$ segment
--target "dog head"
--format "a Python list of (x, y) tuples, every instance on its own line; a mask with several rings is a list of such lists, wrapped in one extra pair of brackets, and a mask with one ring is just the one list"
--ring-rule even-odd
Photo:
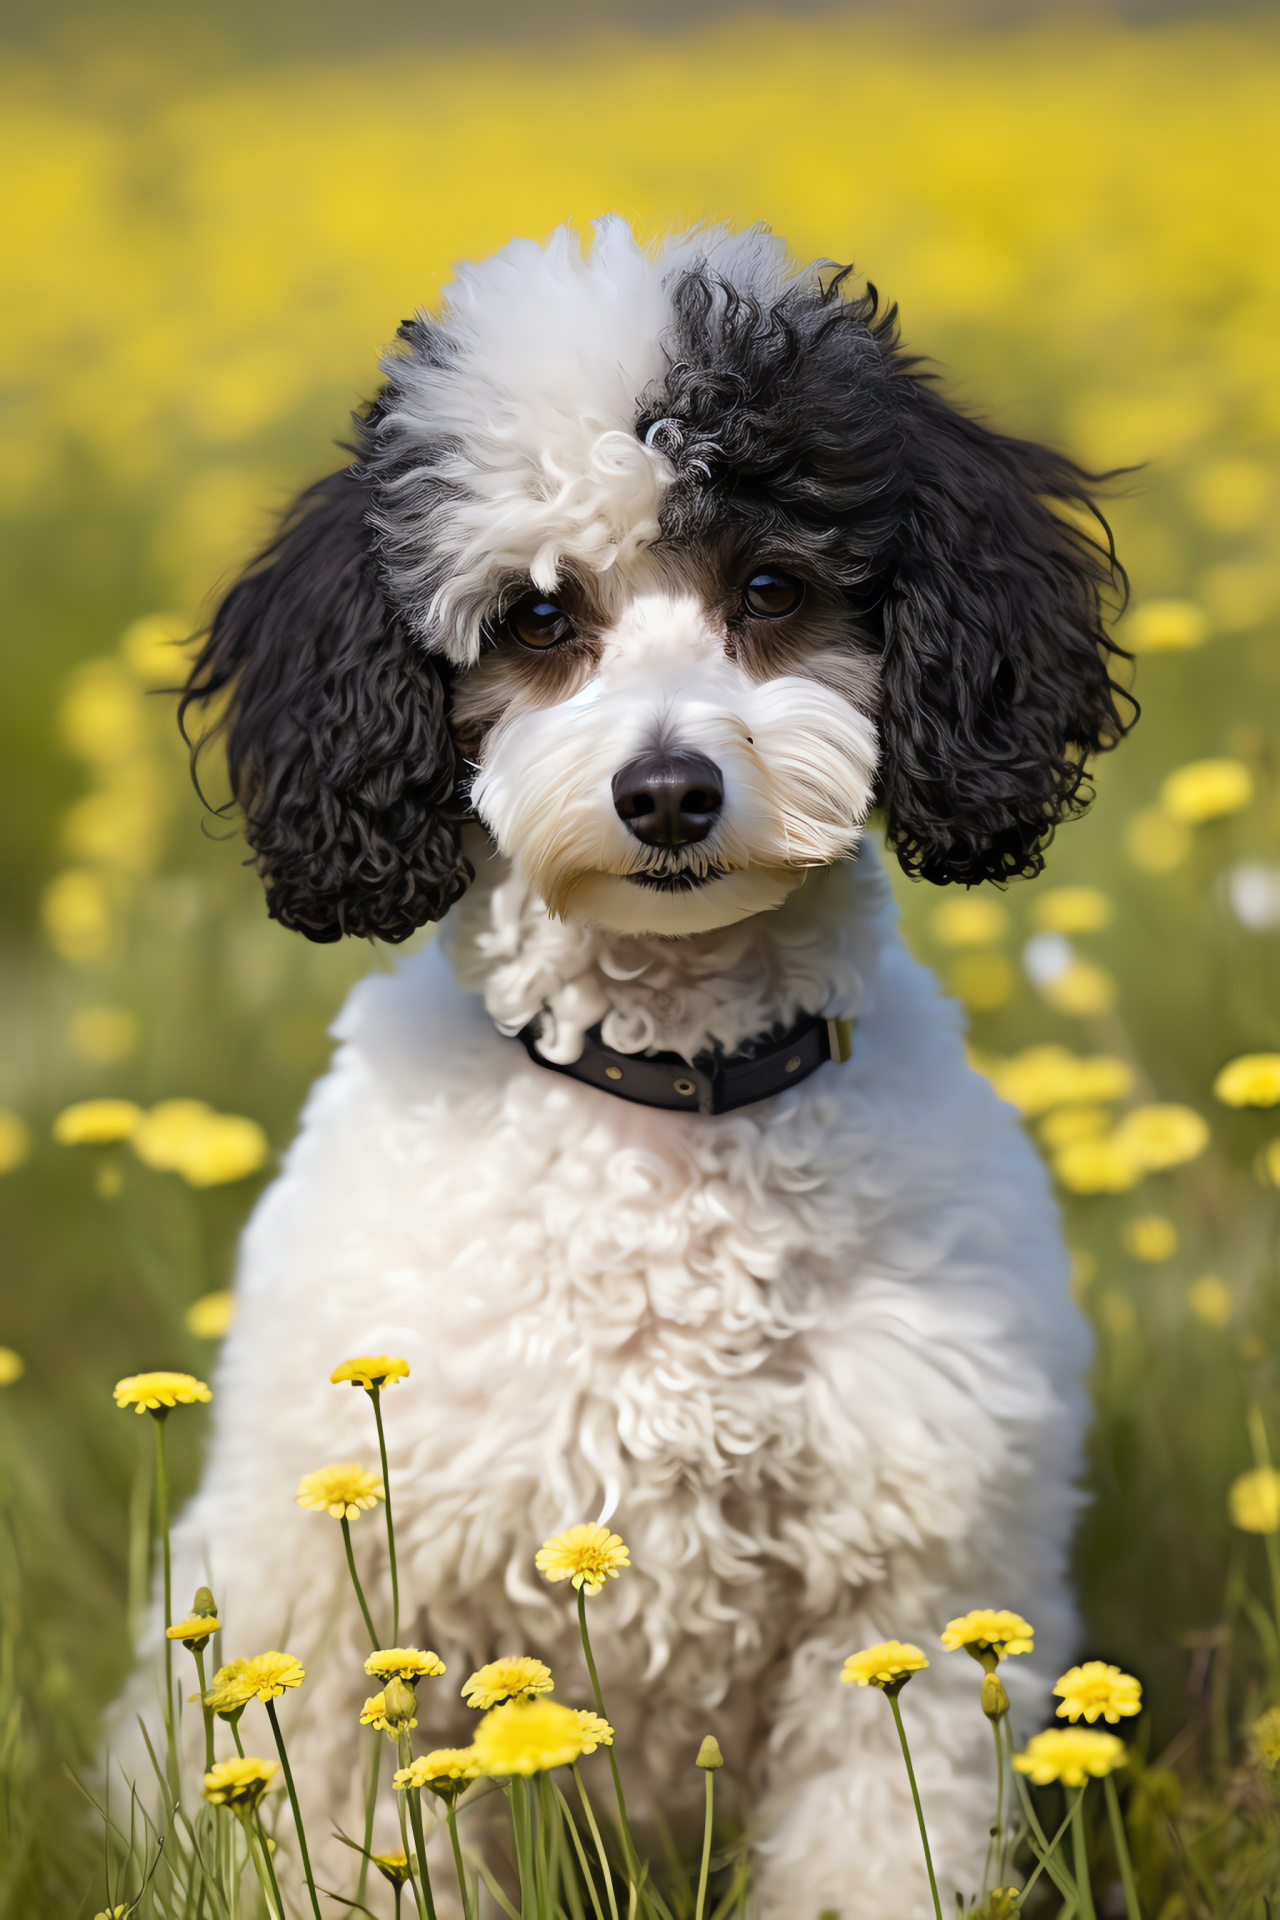
[(313, 487), (219, 608), (184, 695), (184, 709), (224, 693), (230, 776), (275, 918), (319, 940), (351, 932), (398, 940), (448, 910), (469, 879), (459, 834), (472, 809), (555, 914), (633, 932), (676, 935), (710, 929), (777, 906), (811, 869), (851, 855), (876, 801), (903, 867), (934, 881), (969, 883), (1037, 872), (1054, 825), (1086, 804), (1085, 759), (1125, 731), (1100, 600), (1122, 577), (1079, 470), (1056, 452), (994, 433), (948, 404), (899, 346), (894, 318), (828, 268), (789, 273), (780, 244), (761, 231), (704, 233), (646, 253), (621, 221), (602, 222), (589, 255), (565, 229), (544, 248), (523, 241), (460, 273), (437, 319), (420, 315), (402, 327), (379, 398), (359, 417), (355, 464)]

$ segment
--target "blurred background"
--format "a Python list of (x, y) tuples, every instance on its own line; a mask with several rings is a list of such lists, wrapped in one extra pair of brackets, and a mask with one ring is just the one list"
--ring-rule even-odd
[[(120, 1680), (147, 1578), (148, 1427), (112, 1407), (112, 1382), (143, 1367), (212, 1368), (237, 1234), (328, 1054), (327, 1026), (353, 979), (393, 957), (363, 943), (316, 949), (270, 925), (235, 833), (200, 812), (173, 723), (174, 646), (299, 485), (325, 470), (400, 318), (433, 301), (456, 259), (616, 209), (650, 235), (704, 218), (769, 222), (805, 258), (850, 260), (900, 307), (907, 342), (937, 359), (950, 391), (1007, 429), (1053, 440), (1094, 469), (1139, 465), (1106, 506), (1134, 591), (1118, 634), (1135, 653), (1142, 725), (1098, 771), (1094, 811), (1059, 835), (1041, 881), (961, 896), (900, 884), (909, 938), (968, 1007), (975, 1058), (1023, 1109), (1059, 1179), (1080, 1302), (1096, 1324), (1095, 1419), (1077, 1558), (1089, 1653), (1137, 1671), (1153, 1708), (1139, 1736), (1168, 1804), (1239, 1827), (1234, 1730), (1265, 1690), (1267, 1611), (1247, 1599), (1265, 1544), (1230, 1526), (1225, 1492), (1280, 1417), (1275, 1388), (1280, 1082), (1214, 1083), (1233, 1057), (1280, 1049), (1280, 626), (1280, 34), (1273, 7), (1181, 4), (737, 8), (730, 0), (239, 0), (182, 8), (11, 1), (0, 29), (0, 167), (11, 217), (0, 257), (0, 1383), (0, 1916), (93, 1914), (97, 1839), (68, 1774), (92, 1755), (98, 1711)], [(180, 1486), (192, 1484), (205, 1414), (171, 1423)], [(1171, 1869), (1161, 1913), (1227, 1911)], [(108, 1096), (135, 1104), (61, 1121), (67, 1108)]]

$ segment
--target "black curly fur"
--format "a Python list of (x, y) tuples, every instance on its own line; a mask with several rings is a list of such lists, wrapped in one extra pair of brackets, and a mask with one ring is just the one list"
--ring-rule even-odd
[(183, 693), (179, 718), (230, 689), (227, 708), (215, 731), (225, 731), (229, 775), (273, 918), (321, 943), (354, 933), (398, 942), (447, 911), (472, 876), (460, 848), (454, 752), (447, 725), (448, 667), (410, 642), (382, 593), (367, 524), (368, 498), (360, 466), (328, 476), (302, 495), (281, 530), (222, 602)]
[[(636, 429), (670, 456), (678, 478), (663, 502), (663, 533), (680, 546), (727, 535), (744, 549), (821, 572), (844, 592), (856, 630), (882, 651), (880, 800), (891, 842), (905, 870), (937, 882), (973, 883), (1038, 873), (1055, 824), (1089, 804), (1085, 755), (1114, 745), (1136, 718), (1136, 706), (1111, 675), (1112, 662), (1125, 656), (1103, 630), (1103, 595), (1125, 591), (1108, 528), (1089, 498), (1090, 477), (1057, 452), (992, 432), (947, 403), (900, 345), (895, 308), (881, 315), (875, 290), (848, 302), (841, 296), (845, 271), (765, 305), (724, 284), (704, 267), (688, 272), (675, 290), (668, 379), (644, 398)], [(1054, 511), (1055, 504), (1093, 517), (1097, 540)]]

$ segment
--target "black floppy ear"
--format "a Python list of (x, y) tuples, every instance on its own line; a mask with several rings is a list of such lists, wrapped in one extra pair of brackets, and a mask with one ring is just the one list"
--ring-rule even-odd
[(1097, 542), (1075, 523), (1094, 514), (1082, 471), (1045, 447), (999, 436), (955, 410), (916, 377), (906, 406), (908, 488), (883, 606), (884, 632), (881, 797), (889, 839), (906, 870), (936, 882), (973, 883), (1039, 873), (1055, 824), (1082, 811), (1092, 796), (1085, 776), (1086, 755), (1115, 745), (1137, 716), (1137, 706), (1110, 675), (1112, 661), (1124, 656), (1103, 631), (1102, 595), (1125, 586), (1104, 520), (1096, 516)]
[(331, 943), (347, 933), (398, 942), (447, 911), (472, 876), (461, 852), (454, 751), (446, 723), (447, 667), (408, 639), (382, 592), (367, 519), (368, 499), (359, 466), (327, 477), (303, 494), (270, 544), (223, 599), (182, 696), (180, 715), (230, 689), (227, 707), (215, 730), (225, 733), (228, 770), (273, 918), (316, 941)]

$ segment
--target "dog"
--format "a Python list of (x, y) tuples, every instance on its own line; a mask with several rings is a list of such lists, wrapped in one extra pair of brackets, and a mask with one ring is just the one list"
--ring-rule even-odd
[[(561, 1700), (588, 1703), (572, 1601), (534, 1572), (537, 1545), (564, 1525), (600, 1518), (627, 1541), (632, 1566), (589, 1606), (601, 1680), (636, 1818), (686, 1824), (700, 1804), (699, 1741), (717, 1734), (753, 1840), (763, 1920), (913, 1920), (931, 1909), (910, 1796), (887, 1703), (838, 1683), (845, 1655), (886, 1636), (917, 1641), (931, 1660), (902, 1699), (945, 1902), (978, 1889), (995, 1777), (973, 1663), (938, 1647), (942, 1624), (972, 1605), (1015, 1607), (1035, 1624), (1037, 1652), (1005, 1666), (1016, 1716), (1038, 1712), (1077, 1635), (1065, 1564), (1077, 1504), (1087, 1351), (1048, 1181), (1014, 1114), (966, 1063), (960, 1012), (904, 947), (876, 842), (922, 880), (966, 886), (1038, 873), (1052, 829), (1088, 803), (1086, 763), (1132, 724), (1103, 614), (1122, 575), (1085, 475), (1060, 453), (997, 433), (946, 400), (876, 297), (824, 262), (797, 272), (768, 231), (703, 230), (650, 249), (610, 218), (587, 250), (569, 229), (460, 269), (438, 312), (402, 325), (346, 466), (311, 488), (220, 605), (190, 676), (184, 714), (213, 713), (271, 917), (311, 939), (438, 937), (354, 990), (335, 1028), (339, 1049), (243, 1239), (236, 1320), (216, 1373), (214, 1438), (202, 1485), (174, 1532), (175, 1591), (213, 1584), (229, 1657), (286, 1645), (309, 1669), (284, 1718), (322, 1885), (351, 1877), (330, 1827), (360, 1832), (364, 1633), (333, 1524), (292, 1504), (300, 1475), (332, 1461), (378, 1459), (367, 1401), (328, 1377), (351, 1354), (404, 1355), (411, 1377), (384, 1396), (407, 1642), (439, 1651), (448, 1674), (419, 1688), (419, 1745), (465, 1742), (475, 1722), (457, 1694), (471, 1668), (504, 1652), (547, 1659)], [(389, 1615), (386, 1545), (375, 1516), (353, 1529), (374, 1614)]]

